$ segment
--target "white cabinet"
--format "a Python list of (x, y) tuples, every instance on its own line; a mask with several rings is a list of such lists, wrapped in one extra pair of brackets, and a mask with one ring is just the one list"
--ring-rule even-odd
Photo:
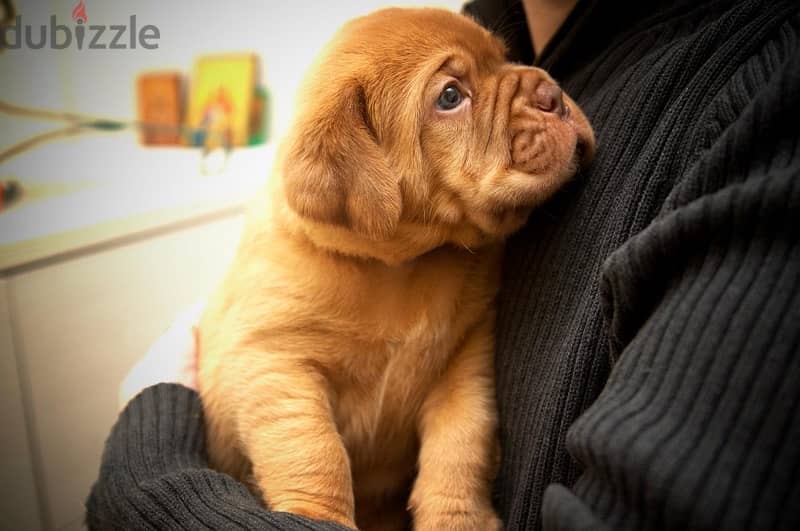
[[(68, 259), (6, 278), (7, 301), (12, 315), (15, 353), (10, 353), (12, 340), (5, 328), (2, 333), (3, 425), (8, 417), (15, 436), (3, 435), (4, 453), (7, 438), (12, 445), (13, 463), (2, 462), (2, 488), (9, 489), (5, 475), (14, 469), (14, 497), (10, 499), (2, 492), (3, 516), (7, 515), (5, 504), (17, 503), (27, 517), (8, 529), (79, 529), (83, 527), (84, 501), (97, 474), (104, 441), (117, 415), (117, 386), (130, 367), (170, 323), (178, 310), (210, 292), (221, 278), (235, 251), (242, 225), (241, 213), (222, 219)], [(5, 398), (21, 405), (27, 401), (27, 433), (17, 410), (6, 412)], [(23, 375), (22, 396), (5, 385), (21, 386), (7, 377), (7, 368)], [(32, 477), (38, 479), (38, 503), (30, 502), (34, 487)], [(14, 359), (24, 360), (22, 370), (14, 366)], [(41, 524), (37, 520), (36, 507), (40, 509)], [(32, 447), (34, 456), (25, 452)]]

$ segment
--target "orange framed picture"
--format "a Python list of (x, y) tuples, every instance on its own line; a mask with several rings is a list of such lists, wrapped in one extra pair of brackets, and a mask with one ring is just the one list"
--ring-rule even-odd
[(137, 80), (137, 104), (138, 120), (142, 123), (141, 132), (141, 140), (144, 145), (181, 145), (180, 127), (182, 123), (183, 99), (182, 76), (176, 72), (147, 72), (140, 75)]

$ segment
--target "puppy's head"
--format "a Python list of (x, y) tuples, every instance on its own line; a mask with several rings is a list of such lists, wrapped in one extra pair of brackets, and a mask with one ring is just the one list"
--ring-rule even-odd
[(337, 240), (356, 238), (366, 248), (370, 243), (410, 247), (410, 256), (449, 242), (471, 248), (503, 238), (524, 223), (531, 210), (550, 196), (583, 165), (590, 161), (595, 147), (591, 127), (580, 109), (543, 70), (506, 63), (503, 43), (465, 16), (437, 9), (387, 9), (350, 22), (341, 29), (319, 59), (300, 97), (300, 111), (282, 163), (283, 188), (290, 207), (309, 223), (335, 231)]

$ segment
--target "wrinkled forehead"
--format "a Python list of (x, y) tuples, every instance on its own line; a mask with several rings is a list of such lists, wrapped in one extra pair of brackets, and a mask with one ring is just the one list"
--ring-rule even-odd
[(405, 9), (394, 8), (381, 10), (349, 22), (339, 34), (339, 46), (346, 55), (361, 57), (363, 70), (361, 74), (371, 78), (370, 73), (382, 78), (392, 77), (394, 81), (417, 81), (422, 73), (437, 69), (449, 59), (459, 58), (480, 70), (490, 70), (504, 61), (506, 49), (499, 39), (467, 17), (441, 9)]

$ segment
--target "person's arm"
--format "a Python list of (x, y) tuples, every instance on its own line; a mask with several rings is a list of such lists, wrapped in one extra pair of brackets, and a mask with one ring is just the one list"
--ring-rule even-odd
[(199, 394), (183, 385), (162, 383), (145, 389), (129, 402), (121, 414), (106, 443), (99, 475), (87, 502), (87, 524), (90, 529), (201, 529), (338, 530), (345, 529), (332, 523), (313, 521), (300, 516), (267, 511), (245, 486), (229, 476), (210, 469), (205, 456), (203, 415)]
[(702, 156), (684, 182), (670, 195), (663, 216), (611, 255), (604, 267), (602, 290), (614, 365), (609, 381), (595, 403), (572, 426), (567, 437), (567, 448), (584, 470), (572, 489), (552, 484), (545, 493), (542, 510), (544, 529), (797, 529), (800, 524), (800, 194), (800, 141), (794, 121), (800, 110), (800, 58), (795, 54), (772, 76), (770, 84)]

